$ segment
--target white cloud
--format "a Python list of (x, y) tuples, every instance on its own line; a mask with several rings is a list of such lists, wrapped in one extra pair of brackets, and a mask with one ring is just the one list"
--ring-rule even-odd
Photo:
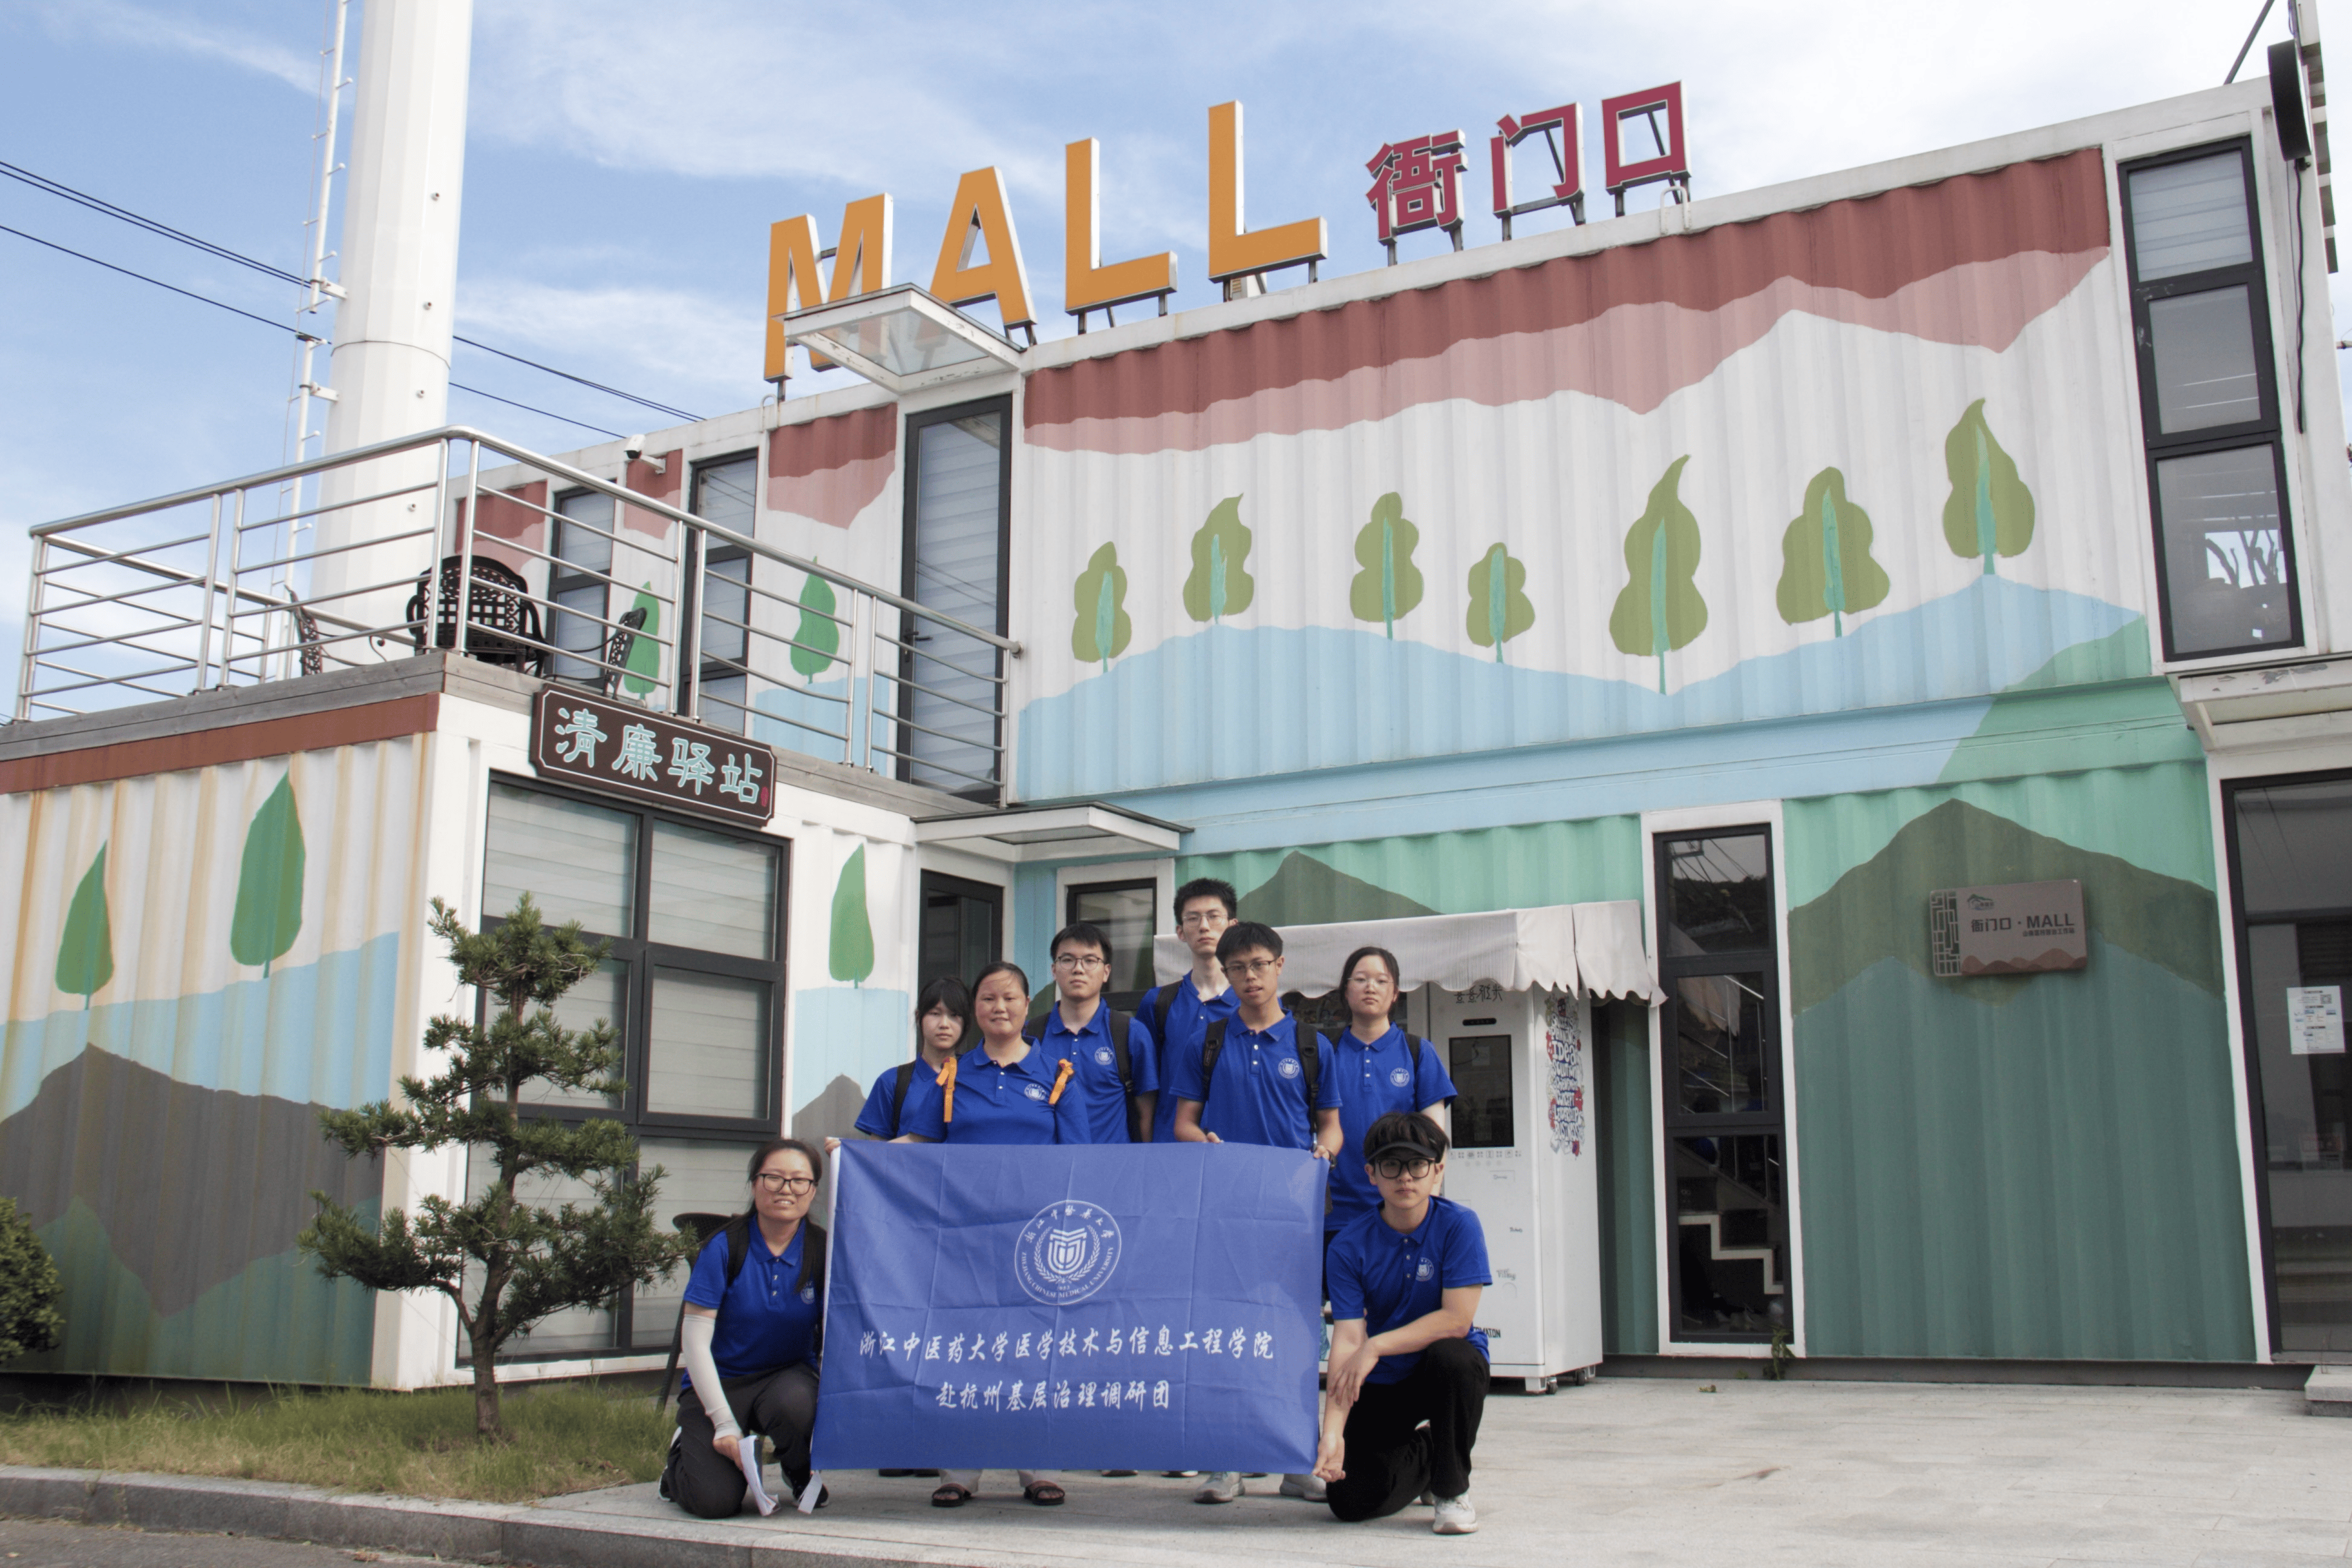
[(467, 279), (459, 297), (462, 330), (516, 353), (538, 352), (567, 370), (658, 395), (630, 372), (649, 373), (677, 390), (666, 395), (680, 402), (699, 403), (705, 416), (730, 411), (743, 401), (743, 387), (758, 387), (762, 344), (756, 300), (746, 309), (681, 290), (621, 285), (572, 288), (530, 280), (497, 277)]
[(309, 95), (318, 91), (321, 66), (317, 57), (266, 38), (193, 21), (184, 15), (140, 6), (122, 0), (35, 0), (36, 11), (52, 33), (63, 38), (81, 37), (111, 46), (162, 49), (233, 65), (281, 81)]

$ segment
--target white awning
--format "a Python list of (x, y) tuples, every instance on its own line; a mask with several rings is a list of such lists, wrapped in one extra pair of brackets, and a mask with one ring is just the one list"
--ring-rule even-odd
[[(1338, 987), (1341, 963), (1360, 945), (1381, 946), (1397, 954), (1408, 989), (1429, 982), (1459, 992), (1484, 980), (1513, 991), (1540, 987), (1601, 997), (1636, 997), (1654, 1005), (1664, 998), (1642, 941), (1641, 906), (1636, 900), (1617, 901), (1276, 928), (1285, 941), (1285, 986), (1315, 997)], [(1170, 982), (1190, 970), (1191, 953), (1180, 936), (1162, 934), (1154, 938), (1155, 971), (1160, 982)]]

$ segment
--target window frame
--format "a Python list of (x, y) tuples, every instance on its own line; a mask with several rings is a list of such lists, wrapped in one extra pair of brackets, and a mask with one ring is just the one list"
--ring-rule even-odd
[[(492, 770), (484, 795), (486, 836), (488, 787), (500, 784), (634, 816), (639, 819), (633, 849), (632, 936), (583, 932), (611, 944), (609, 960), (623, 966), (621, 1017), (614, 1019), (621, 1033), (621, 1075), (629, 1086), (619, 1105), (535, 1104), (523, 1106), (521, 1115), (576, 1124), (592, 1120), (619, 1121), (642, 1145), (648, 1139), (736, 1145), (746, 1149), (776, 1135), (783, 1125), (791, 871), (793, 839), (502, 770)], [(658, 967), (767, 982), (771, 987), (767, 1027), (768, 1067), (761, 1085), (762, 1110), (757, 1117), (727, 1118), (647, 1110), (653, 978)], [(775, 852), (774, 918), (770, 957), (762, 961), (652, 941), (649, 929), (655, 826), (659, 821), (771, 848)], [(614, 1305), (614, 1340), (604, 1347), (551, 1349), (499, 1355), (500, 1365), (657, 1353), (635, 1343), (635, 1289)], [(474, 1016), (478, 1026), (487, 1026), (491, 997), (478, 990)], [(506, 917), (483, 910), (478, 924), (485, 932), (499, 928)], [(471, 1365), (471, 1352), (460, 1334), (457, 1364)]]
[[(1002, 394), (906, 415), (901, 430), (902, 479), (901, 596), (914, 603), (924, 604), (918, 579), (918, 528), (921, 465), (921, 434), (931, 426), (991, 413), (1002, 418), (998, 490), (996, 616), (991, 630), (1000, 637), (1009, 637), (1013, 457), (1015, 439), (1012, 395)], [(898, 689), (895, 718), (897, 779), (914, 783), (916, 731), (911, 726), (913, 651), (902, 647), (896, 663)], [(986, 786), (975, 784), (948, 793), (993, 799), (1003, 785), (1006, 713), (995, 718), (992, 747), (996, 777)], [(1001, 681), (1005, 673), (1003, 650), (992, 647), (994, 673)], [(1005, 687), (994, 687), (1002, 702)]]
[[(2304, 648), (2306, 639), (2301, 576), (2288, 477), (2279, 374), (2257, 182), (2259, 170), (2250, 136), (2241, 135), (2117, 161), (2116, 178), (2142, 444), (2162, 656), (2168, 666)], [(2287, 637), (2182, 654), (2176, 638), (2158, 465), (2168, 459), (2249, 449), (2269, 447), (2276, 494), (2288, 612)], [(2150, 305), (2157, 300), (2242, 286), (2246, 289), (2261, 415), (2253, 420), (2170, 435), (2161, 431)], [(2140, 283), (2132, 191), (2132, 176), (2150, 169), (2203, 159), (2231, 151), (2240, 157), (2251, 253), (2246, 262)]]
[[(723, 543), (713, 548), (699, 530), (688, 530), (681, 550), (682, 563), (680, 635), (687, 640), (679, 650), (679, 669), (691, 677), (677, 683), (677, 711), (698, 722), (740, 735), (749, 732), (751, 710), (750, 668), (752, 552), (741, 546)], [(744, 581), (746, 590), (741, 662), (705, 654), (703, 580), (711, 568), (741, 560), (746, 563)], [(757, 447), (691, 460), (683, 490), (689, 513), (701, 518), (701, 489), (709, 471), (739, 462), (749, 465), (752, 486), (752, 523), (756, 531), (760, 479), (760, 451)], [(741, 710), (716, 722), (703, 712), (702, 687), (709, 680), (740, 678), (746, 681)]]
[[(602, 531), (568, 516), (563, 510), (568, 501), (603, 492), (575, 488), (557, 494), (551, 504), (547, 600), (551, 615), (549, 642), (556, 646), (554, 679), (599, 686), (609, 673), (600, 668), (614, 630), (612, 611), (613, 558), (619, 549), (618, 501), (612, 501), (613, 528)], [(562, 594), (593, 588), (603, 595), (593, 617), (598, 626), (598, 637), (591, 648), (564, 652), (557, 639), (563, 616), (585, 616), (585, 612), (562, 605)], [(607, 566), (604, 574), (577, 565), (565, 555), (564, 543), (568, 530), (601, 534), (607, 542)], [(587, 669), (576, 675), (561, 671), (565, 661), (586, 662)]]

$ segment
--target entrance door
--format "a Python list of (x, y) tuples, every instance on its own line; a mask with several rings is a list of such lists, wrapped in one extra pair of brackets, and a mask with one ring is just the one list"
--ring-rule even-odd
[(2347, 1169), (2347, 1087), (2342, 1007), (2352, 983), (2352, 778), (2337, 776), (2242, 783), (2228, 787), (2231, 869), (2236, 894), (2241, 998), (2271, 1336), (2274, 1355), (2292, 1360), (2352, 1361), (2352, 1169)]
[(918, 990), (937, 978), (952, 975), (969, 985), (980, 970), (1002, 955), (1003, 889), (928, 870), (921, 875), (922, 910), (919, 952)]

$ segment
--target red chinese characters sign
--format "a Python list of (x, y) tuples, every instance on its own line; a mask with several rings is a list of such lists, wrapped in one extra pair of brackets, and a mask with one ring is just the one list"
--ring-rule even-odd
[(635, 706), (551, 684), (534, 700), (531, 742), (532, 765), (541, 776), (572, 781), (595, 790), (756, 826), (765, 825), (773, 815), (775, 755), (770, 747)]

